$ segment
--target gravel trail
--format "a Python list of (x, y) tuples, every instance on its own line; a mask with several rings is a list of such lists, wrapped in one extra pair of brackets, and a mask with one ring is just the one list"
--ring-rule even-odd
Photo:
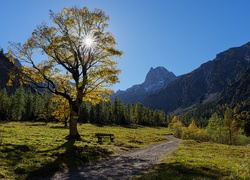
[(148, 148), (126, 153), (122, 155), (118, 156), (110, 157), (109, 159), (97, 162), (96, 163), (84, 166), (76, 170), (70, 170), (66, 172), (62, 173), (57, 173), (50, 179), (55, 180), (85, 180), (122, 180), (130, 178), (149, 167), (154, 164), (159, 163), (160, 158), (164, 153), (171, 152), (180, 144), (180, 140), (177, 139), (170, 135), (165, 137), (170, 141), (155, 145)]

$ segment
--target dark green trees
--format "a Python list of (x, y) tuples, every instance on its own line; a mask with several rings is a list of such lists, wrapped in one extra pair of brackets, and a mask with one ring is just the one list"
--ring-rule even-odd
[[(81, 104), (79, 116), (82, 123), (106, 124), (110, 125), (114, 124), (123, 125), (130, 125), (135, 124), (151, 126), (167, 125), (167, 120), (164, 111), (158, 110), (152, 110), (143, 106), (141, 103), (124, 105), (122, 101), (117, 98), (112, 102), (110, 101), (101, 101), (97, 104), (93, 104), (89, 102), (85, 101)], [(0, 120), (21, 121), (43, 121), (47, 122), (52, 119), (60, 121), (66, 118), (60, 118), (62, 113), (66, 113), (66, 110), (62, 108), (62, 104), (58, 103), (59, 102), (52, 100), (53, 96), (46, 92), (40, 93), (25, 89), (21, 87), (16, 90), (16, 92), (9, 95), (5, 89), (0, 90)], [(63, 123), (67, 124), (68, 120)], [(59, 111), (59, 114), (55, 113)]]
[(1, 90), (0, 93), (0, 120), (4, 120), (7, 119), (8, 110), (10, 109), (8, 109), (9, 103), (9, 97), (6, 89), (5, 88)]
[(163, 111), (157, 110), (152, 110), (145, 107), (141, 104), (140, 103), (134, 104), (130, 104), (124, 105), (122, 101), (115, 97), (114, 102), (106, 101), (102, 101), (98, 104), (94, 105), (88, 102), (84, 102), (81, 108), (81, 112), (85, 112), (80, 114), (80, 118), (82, 122), (87, 122), (99, 124), (112, 124), (127, 125), (136, 124), (154, 126), (165, 125), (167, 124), (166, 119), (165, 113)]
[(52, 112), (56, 106), (55, 106), (51, 100), (52, 96), (46, 92), (42, 93), (35, 92), (31, 92), (31, 90), (26, 90), (22, 87), (19, 87), (14, 93), (9, 95), (6, 90), (7, 89), (2, 89), (0, 92), (0, 120), (21, 121), (29, 121), (40, 120), (42, 119), (46, 121), (50, 119), (52, 116)]

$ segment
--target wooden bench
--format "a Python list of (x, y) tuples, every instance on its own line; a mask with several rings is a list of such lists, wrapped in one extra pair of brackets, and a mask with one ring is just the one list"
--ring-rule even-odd
[(114, 142), (114, 134), (100, 133), (96, 133), (95, 135), (98, 139), (98, 143), (102, 143), (102, 138), (105, 137), (109, 137), (111, 142)]

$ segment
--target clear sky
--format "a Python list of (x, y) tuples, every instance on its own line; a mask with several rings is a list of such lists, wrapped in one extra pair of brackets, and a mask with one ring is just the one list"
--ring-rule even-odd
[(109, 31), (114, 34), (118, 44), (117, 48), (125, 53), (118, 61), (119, 67), (122, 71), (119, 84), (114, 85), (114, 90), (124, 90), (135, 84), (139, 84), (143, 82), (148, 71), (152, 67), (162, 66), (177, 75), (181, 75), (190, 72), (209, 60), (214, 59), (217, 54), (229, 48), (242, 45), (250, 41), (250, 0), (1, 0), (0, 5), (1, 12), (0, 27), (0, 46), (7, 53), (8, 41), (23, 43), (29, 38), (33, 30), (44, 21), (49, 23), (49, 10), (60, 12), (62, 8), (75, 6), (82, 7), (88, 7), (91, 11), (95, 8), (101, 8), (110, 16), (109, 27)]

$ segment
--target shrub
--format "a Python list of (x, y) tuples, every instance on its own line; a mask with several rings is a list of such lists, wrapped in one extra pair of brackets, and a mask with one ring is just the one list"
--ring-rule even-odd
[(182, 122), (178, 120), (177, 116), (174, 116), (174, 117), (169, 125), (169, 128), (173, 131), (173, 135), (178, 138), (181, 138), (182, 136), (182, 130), (183, 126)]

